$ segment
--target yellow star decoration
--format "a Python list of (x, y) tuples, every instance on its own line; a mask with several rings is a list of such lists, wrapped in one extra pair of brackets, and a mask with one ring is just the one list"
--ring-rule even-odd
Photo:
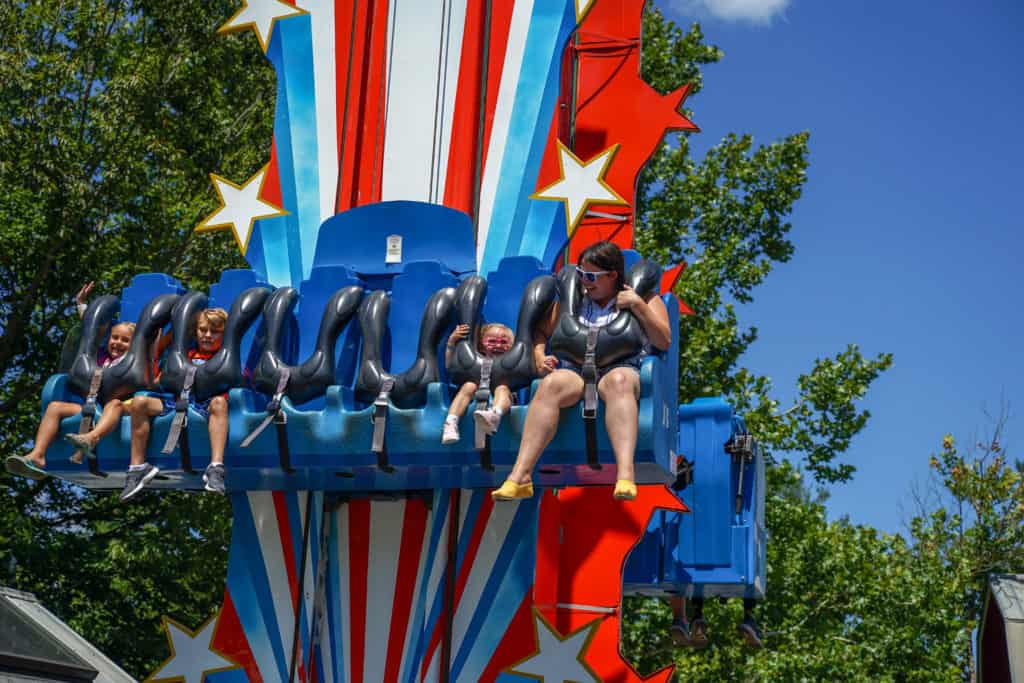
[(211, 172), (210, 177), (222, 205), (208, 216), (195, 229), (196, 233), (231, 229), (243, 256), (245, 256), (255, 221), (260, 219), (288, 215), (287, 211), (260, 198), (266, 177), (267, 164), (241, 186)]
[(229, 20), (218, 29), (218, 33), (227, 33), (240, 32), (252, 28), (256, 34), (263, 53), (267, 51), (274, 25), (278, 20), (308, 14), (307, 11), (280, 0), (242, 0), (243, 6)]
[(595, 1), (596, 0), (575, 0), (575, 10), (577, 23), (581, 23), (589, 11)]
[(530, 195), (530, 199), (561, 200), (565, 205), (567, 228), (567, 235), (572, 236), (590, 204), (625, 205), (629, 204), (603, 179), (619, 147), (617, 143), (585, 163), (560, 141), (557, 141), (559, 155), (560, 179)]
[(220, 610), (194, 631), (187, 628), (178, 622), (166, 616), (162, 617), (163, 627), (167, 636), (171, 656), (166, 660), (143, 683), (203, 683), (208, 674), (241, 668), (241, 666), (213, 649), (212, 641), (219, 626)]
[[(534, 640), (537, 648), (535, 652), (504, 670), (504, 672), (528, 677), (546, 683), (589, 683), (593, 681), (600, 683), (600, 679), (584, 658), (596, 633), (597, 627), (602, 620), (598, 618), (563, 637), (557, 631), (534, 606)], [(538, 624), (544, 627), (539, 629)]]

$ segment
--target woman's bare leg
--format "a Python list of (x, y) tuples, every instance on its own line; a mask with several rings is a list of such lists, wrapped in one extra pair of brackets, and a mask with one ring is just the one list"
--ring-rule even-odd
[(163, 413), (163, 400), (150, 396), (137, 396), (133, 399), (130, 411), (131, 417), (131, 450), (130, 465), (143, 465), (146, 461), (146, 450), (149, 438), (152, 418)]
[(582, 396), (584, 385), (582, 377), (576, 373), (565, 369), (559, 369), (550, 374), (541, 381), (536, 396), (530, 401), (517, 459), (508, 479), (518, 484), (524, 484), (532, 480), (532, 472), (544, 449), (554, 437), (557, 431), (561, 409), (577, 403)]
[(605, 419), (606, 429), (614, 454), (617, 466), (617, 480), (635, 481), (634, 456), (638, 433), (638, 416), (639, 374), (631, 368), (619, 367), (612, 370), (598, 382), (598, 392), (605, 405)]
[(81, 413), (82, 406), (76, 403), (60, 401), (52, 401), (47, 407), (43, 417), (38, 426), (33, 447), (27, 456), (35, 464), (40, 467), (45, 467), (45, 452), (59, 434), (61, 420)]

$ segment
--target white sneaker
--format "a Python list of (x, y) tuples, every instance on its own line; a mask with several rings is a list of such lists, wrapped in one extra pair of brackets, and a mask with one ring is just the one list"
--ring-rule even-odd
[(474, 418), (478, 427), (483, 430), (486, 434), (492, 435), (497, 431), (500, 424), (501, 418), (493, 409), (479, 409), (474, 412)]
[(444, 424), (442, 437), (441, 441), (443, 445), (448, 445), (456, 443), (460, 440), (459, 428), (457, 422), (446, 422)]

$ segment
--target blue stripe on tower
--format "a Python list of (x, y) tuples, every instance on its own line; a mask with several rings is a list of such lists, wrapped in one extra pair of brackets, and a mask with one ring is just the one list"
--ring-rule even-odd
[(538, 0), (533, 9), (523, 55), (501, 171), (486, 243), (478, 271), (484, 273), (496, 269), (501, 258), (517, 254), (530, 201), (528, 197), (534, 191), (557, 99), (561, 57), (565, 44), (575, 25), (575, 8), (573, 0), (549, 3)]
[[(406, 647), (404, 667), (406, 674), (405, 683), (415, 683), (418, 679), (419, 669), (423, 661), (430, 636), (439, 619), (443, 597), (443, 580), (432, 602), (429, 595), (429, 577), (437, 554), (445, 552), (442, 541), (448, 520), (450, 507), (450, 492), (446, 490), (435, 490), (433, 502), (430, 534), (426, 560), (423, 565), (423, 574), (418, 595), (415, 599), (414, 623), (421, 624), (417, 638), (412, 647)], [(428, 606), (428, 600), (433, 604)]]
[(232, 543), (229, 561), (227, 583), (229, 592), (235, 597), (234, 602), (240, 623), (257, 664), (265, 679), (269, 679), (276, 668), (281, 680), (286, 680), (288, 673), (283, 647), (277, 635), (276, 616), (269, 588), (269, 582), (248, 497), (246, 493), (233, 493), (231, 497), (233, 510)]
[[(479, 680), (483, 672), (505, 634), (517, 610), (530, 588), (536, 560), (535, 554), (540, 495), (520, 502), (509, 530), (493, 563), (493, 568), (476, 605), (459, 605), (463, 608), (475, 608), (463, 642), (453, 644), (457, 648), (451, 671), (452, 680)], [(484, 496), (488, 492), (478, 492)]]
[[(333, 668), (333, 677), (329, 679), (321, 679), (328, 683), (345, 683), (345, 669), (344, 665), (345, 647), (342, 638), (342, 618), (338, 611), (345, 608), (343, 602), (346, 592), (341, 585), (340, 564), (343, 560), (339, 550), (338, 526), (340, 522), (340, 513), (336, 512), (330, 516), (330, 532), (328, 544), (329, 561), (326, 599), (327, 603), (327, 628), (329, 632), (329, 643)], [(345, 558), (348, 554), (346, 549)]]

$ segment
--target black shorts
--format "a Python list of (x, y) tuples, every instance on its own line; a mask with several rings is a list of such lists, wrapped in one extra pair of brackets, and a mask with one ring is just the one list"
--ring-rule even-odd
[[(631, 368), (639, 373), (643, 359), (646, 354), (635, 354), (635, 355), (624, 358), (614, 362), (606, 366), (597, 368), (597, 377), (599, 382), (606, 374), (615, 369), (622, 367)], [(582, 367), (570, 361), (560, 360), (559, 367), (570, 370), (578, 374), (582, 375)]]

